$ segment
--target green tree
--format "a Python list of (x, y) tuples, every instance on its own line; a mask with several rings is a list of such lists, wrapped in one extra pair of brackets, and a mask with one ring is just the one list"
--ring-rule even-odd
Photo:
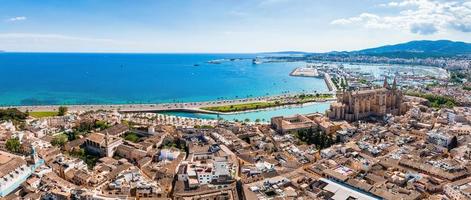
[(68, 108), (64, 106), (60, 106), (58, 109), (58, 116), (63, 116), (67, 113), (68, 109)]
[(22, 112), (15, 108), (9, 108), (7, 109), (0, 109), (0, 121), (6, 121), (10, 120), (15, 121), (24, 121), (28, 116), (27, 114)]
[(68, 141), (68, 136), (65, 134), (61, 134), (54, 136), (54, 137), (51, 142), (52, 145), (57, 146), (61, 146), (61, 147), (65, 145)]
[(124, 139), (135, 143), (139, 141), (139, 137), (136, 133), (130, 132), (128, 133), (127, 133), (125, 137), (124, 138)]
[(309, 128), (311, 129), (300, 130), (296, 132), (295, 132), (294, 136), (298, 138), (301, 141), (310, 145), (311, 144), (315, 144), (318, 149), (323, 149), (331, 146), (335, 142), (331, 136), (322, 132), (321, 130), (315, 129)]
[(340, 86), (341, 88), (345, 88), (345, 84), (344, 79), (340, 79)]
[(6, 141), (6, 145), (5, 143), (7, 149), (12, 152), (19, 152), (20, 148), (20, 141), (16, 138), (11, 138)]
[(445, 107), (449, 108), (453, 108), (455, 105), (453, 102), (449, 101), (448, 101), (445, 103)]
[(88, 120), (84, 120), (79, 123), (79, 124), (75, 129), (80, 132), (87, 132), (93, 129), (94, 129), (95, 123), (96, 122)]
[(76, 131), (73, 131), (65, 133), (67, 135), (68, 139), (68, 141), (72, 141), (79, 138), (79, 136), (83, 133)]
[(96, 120), (98, 121), (95, 121), (94, 129), (95, 128), (100, 128), (98, 129), (102, 130), (106, 129), (110, 127), (106, 121)]

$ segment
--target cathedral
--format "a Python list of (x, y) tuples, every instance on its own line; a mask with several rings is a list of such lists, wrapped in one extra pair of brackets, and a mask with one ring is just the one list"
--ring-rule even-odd
[(330, 108), (326, 113), (328, 117), (334, 120), (341, 120), (354, 121), (366, 118), (371, 116), (375, 116), (379, 117), (387, 114), (398, 115), (404, 114), (406, 110), (405, 106), (403, 103), (403, 95), (401, 91), (397, 89), (396, 79), (395, 78), (391, 88), (387, 81), (387, 77), (385, 77), (383, 87), (375, 89), (362, 90), (356, 91), (346, 91), (337, 93), (337, 102), (331, 104)]

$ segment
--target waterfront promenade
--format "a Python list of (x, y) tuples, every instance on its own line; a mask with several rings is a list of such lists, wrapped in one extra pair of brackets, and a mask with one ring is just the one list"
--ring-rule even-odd
[[(5, 106), (0, 108), (16, 108), (22, 111), (36, 112), (51, 111), (58, 111), (60, 106), (66, 106), (69, 111), (91, 111), (104, 110), (126, 112), (150, 112), (173, 111), (195, 112), (199, 113), (216, 114), (229, 114), (212, 111), (200, 109), (204, 107), (221, 106), (239, 104), (247, 103), (264, 102), (280, 100), (281, 99), (294, 97), (300, 94), (287, 94), (285, 95), (270, 96), (260, 97), (246, 98), (227, 100), (210, 101), (200, 102), (171, 103), (151, 104), (119, 104), (97, 105), (51, 105), (29, 106)], [(330, 101), (335, 100), (335, 98), (327, 98), (322, 101)]]
[(328, 73), (324, 73), (324, 79), (329, 90), (330, 91), (333, 93), (335, 93), (337, 91), (337, 87), (335, 85), (332, 81), (331, 77)]

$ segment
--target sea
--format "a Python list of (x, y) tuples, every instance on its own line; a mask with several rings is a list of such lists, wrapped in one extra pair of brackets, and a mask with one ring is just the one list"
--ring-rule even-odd
[[(298, 67), (306, 66), (305, 62), (264, 62), (260, 64), (252, 64), (252, 58), (267, 56), (262, 54), (172, 54), (103, 53), (19, 53), (5, 52), (0, 54), (0, 106), (44, 105), (123, 104), (193, 102), (301, 93), (329, 92), (322, 78), (294, 77), (289, 75), (292, 70)], [(330, 106), (329, 102), (297, 106), (293, 106), (219, 116), (207, 114), (176, 112), (164, 112), (164, 114), (205, 119), (215, 119), (219, 117), (228, 120), (242, 120), (247, 119), (268, 121), (272, 116), (303, 114), (318, 112), (323, 113)], [(383, 64), (362, 64), (340, 63), (344, 68), (372, 75), (382, 83), (382, 76), (390, 74), (400, 74), (418, 76), (434, 76), (440, 78), (447, 77), (448, 73), (441, 68), (421, 66), (407, 66)]]
[(0, 53), (0, 106), (39, 105), (105, 104), (163, 103), (174, 102), (189, 102), (241, 98), (304, 92), (328, 92), (324, 79), (316, 78), (293, 77), (288, 75), (294, 68), (306, 65), (301, 62), (268, 62), (260, 64), (252, 64), (252, 60), (259, 54), (156, 54), (60, 53)]

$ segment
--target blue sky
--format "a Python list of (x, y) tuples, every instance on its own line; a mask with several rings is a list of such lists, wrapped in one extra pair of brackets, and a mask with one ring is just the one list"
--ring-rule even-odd
[(336, 50), (352, 50), (421, 39), (447, 39), (471, 42), (471, 2), (462, 0), (399, 0), (395, 1), (379, 0), (192, 0), (76, 0), (72, 1), (56, 0), (0, 0), (0, 49), (10, 51), (77, 52), (257, 52), (294, 50), (314, 52), (322, 52)]

